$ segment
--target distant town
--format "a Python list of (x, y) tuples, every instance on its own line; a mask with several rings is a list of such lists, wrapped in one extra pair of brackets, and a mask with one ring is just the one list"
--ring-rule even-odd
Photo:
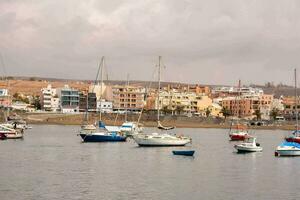
[[(266, 84), (265, 89), (255, 86), (210, 86), (165, 83), (161, 88), (159, 95), (159, 103), (157, 96), (157, 89), (154, 87), (150, 87), (145, 84), (114, 82), (99, 83), (59, 80), (40, 80), (30, 79), (28, 80), (16, 79), (1, 81), (0, 98), (0, 103), (1, 107), (10, 108), (17, 111), (53, 113), (65, 113), (74, 114), (82, 112), (93, 112), (114, 113), (122, 114), (126, 112), (130, 113), (153, 112), (160, 108), (162, 115), (172, 115), (219, 118), (238, 117), (250, 120), (291, 120), (295, 118), (294, 106), (295, 104), (295, 99), (292, 95), (276, 94), (275, 90), (269, 90), (274, 86), (270, 83)], [(268, 89), (268, 93), (264, 92)]]

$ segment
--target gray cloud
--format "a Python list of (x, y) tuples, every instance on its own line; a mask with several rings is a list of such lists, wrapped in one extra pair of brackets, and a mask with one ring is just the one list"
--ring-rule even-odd
[(107, 70), (111, 79), (125, 79), (128, 72), (132, 79), (145, 80), (150, 80), (158, 55), (162, 55), (167, 68), (164, 73), (164, 80), (197, 83), (222, 84), (235, 84), (240, 77), (246, 83), (263, 83), (267, 81), (281, 82), (291, 84), (292, 69), (299, 66), (298, 53), (300, 49), (300, 25), (298, 21), (300, 14), (299, 1), (274, 1), (270, 0), (258, 1), (242, 1), (234, 0), (228, 1), (214, 0), (210, 1), (198, 0), (146, 0), (142, 1), (124, 0), (99, 1), (95, 0), (83, 1), (70, 0), (20, 1), (0, 1), (0, 51), (4, 56), (8, 75), (42, 76), (66, 78), (72, 78), (93, 79), (101, 55), (107, 56)]

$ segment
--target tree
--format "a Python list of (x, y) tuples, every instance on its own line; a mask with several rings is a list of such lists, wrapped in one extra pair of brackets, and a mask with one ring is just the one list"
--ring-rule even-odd
[(32, 105), (38, 110), (40, 110), (41, 109), (40, 98), (39, 96), (35, 96), (33, 99), (33, 101)]
[(223, 107), (221, 111), (221, 112), (223, 115), (225, 119), (225, 121), (227, 117), (231, 115), (231, 111), (229, 110), (225, 107)]
[(271, 112), (270, 111), (270, 115), (274, 121), (276, 118), (279, 114), (279, 110), (277, 108), (273, 108)]
[(179, 104), (176, 108), (176, 113), (179, 115), (183, 112), (184, 108), (184, 106), (180, 105)]
[(165, 115), (170, 112), (170, 109), (169, 111), (168, 106), (163, 106), (162, 111)]
[(209, 117), (211, 113), (211, 110), (208, 108), (206, 108), (205, 113), (206, 113), (206, 117)]
[(260, 110), (255, 110), (254, 115), (256, 116), (256, 120), (261, 120), (261, 114)]

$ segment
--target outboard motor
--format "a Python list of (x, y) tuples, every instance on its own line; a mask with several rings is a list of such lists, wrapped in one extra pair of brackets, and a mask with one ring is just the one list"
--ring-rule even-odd
[(256, 147), (257, 145), (259, 148), (260, 144), (261, 143), (256, 143)]

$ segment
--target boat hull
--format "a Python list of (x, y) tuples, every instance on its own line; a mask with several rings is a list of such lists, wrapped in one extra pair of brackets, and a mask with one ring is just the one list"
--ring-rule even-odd
[(295, 142), (300, 144), (300, 137), (296, 137), (290, 136), (292, 137), (287, 137), (284, 139), (288, 142)]
[(298, 150), (276, 150), (276, 152), (278, 155), (279, 156), (300, 156), (300, 149)]
[(276, 156), (300, 156), (300, 144), (293, 142), (284, 142), (276, 148), (275, 153)]
[(135, 142), (140, 146), (145, 147), (160, 147), (177, 146), (184, 146), (189, 143), (190, 143), (190, 140), (186, 139), (170, 140), (166, 140), (153, 138), (147, 139), (142, 138), (134, 137)]
[(240, 145), (235, 145), (235, 149), (240, 153), (253, 152), (261, 152), (263, 150), (262, 147), (248, 147)]
[(189, 156), (193, 156), (195, 152), (196, 151), (193, 150), (189, 151), (172, 151), (173, 154), (176, 155)]
[(247, 134), (243, 135), (239, 134), (232, 134), (230, 135), (229, 136), (231, 141), (242, 141), (248, 138), (250, 136)]
[(6, 139), (22, 139), (23, 138), (23, 134), (6, 134)]
[(84, 143), (85, 142), (124, 142), (126, 141), (126, 137), (121, 136), (117, 135), (101, 135), (85, 134), (81, 133), (80, 135)]

